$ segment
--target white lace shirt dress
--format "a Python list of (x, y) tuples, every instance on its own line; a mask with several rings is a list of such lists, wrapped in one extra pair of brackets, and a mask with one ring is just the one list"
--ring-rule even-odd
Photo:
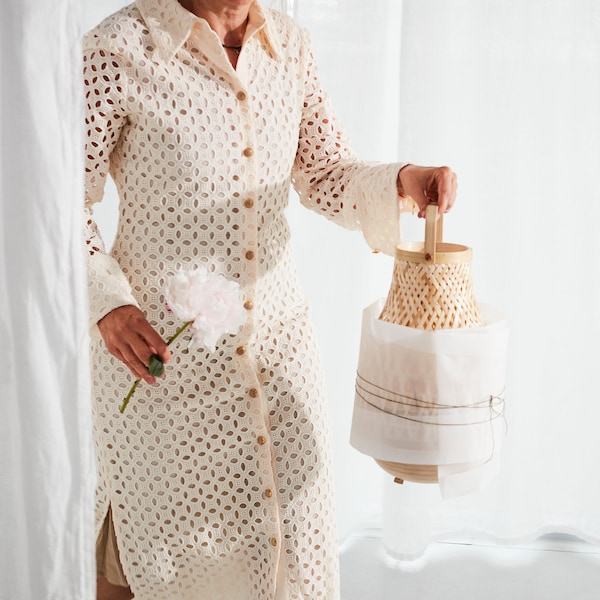
[[(97, 524), (99, 529), (111, 507), (122, 567), (137, 600), (338, 600), (338, 568), (327, 409), (320, 363), (305, 299), (299, 288), (290, 250), (290, 232), (284, 214), (292, 181), (303, 204), (346, 228), (360, 228), (371, 246), (392, 252), (397, 239), (399, 204), (395, 183), (400, 166), (361, 163), (353, 156), (319, 85), (306, 33), (285, 16), (253, 5), (237, 68), (232, 68), (218, 38), (205, 21), (182, 8), (176, 0), (138, 0), (102, 22), (84, 38), (86, 113), (86, 198), (95, 435), (98, 463)], [(174, 343), (165, 378), (152, 385), (140, 383), (124, 415), (118, 409), (133, 382), (133, 375), (104, 349), (96, 323), (116, 307), (137, 304), (165, 340), (180, 326), (164, 307), (163, 284), (178, 268), (191, 269), (201, 265), (240, 284), (248, 320), (238, 334), (223, 336), (215, 352), (190, 346), (183, 335)], [(101, 200), (107, 173), (114, 179), (120, 199), (118, 229), (113, 247), (107, 252), (93, 219), (93, 205)]]

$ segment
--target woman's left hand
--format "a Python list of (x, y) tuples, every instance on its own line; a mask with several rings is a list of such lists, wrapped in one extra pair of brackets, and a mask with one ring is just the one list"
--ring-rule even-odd
[(409, 164), (402, 168), (398, 174), (397, 185), (399, 195), (411, 197), (419, 208), (419, 217), (424, 217), (427, 205), (432, 202), (438, 202), (438, 212), (442, 214), (448, 212), (455, 202), (457, 189), (457, 176), (449, 167), (425, 167)]

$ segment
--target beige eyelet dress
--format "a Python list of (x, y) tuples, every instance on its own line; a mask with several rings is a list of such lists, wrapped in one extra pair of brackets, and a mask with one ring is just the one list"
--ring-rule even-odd
[[(219, 39), (206, 23), (181, 7), (176, 0), (138, 0), (102, 22), (86, 36), (84, 46), (86, 110), (86, 195), (94, 422), (98, 467), (97, 532), (103, 531), (110, 510), (123, 575), (138, 600), (336, 600), (340, 597), (327, 407), (318, 352), (306, 301), (297, 282), (285, 213), (292, 181), (303, 204), (342, 226), (362, 230), (370, 246), (392, 253), (397, 237), (399, 206), (395, 182), (400, 166), (357, 162), (319, 85), (307, 34), (287, 17), (254, 4), (236, 70), (230, 65)], [(107, 353), (95, 324), (112, 309), (129, 304), (138, 305), (165, 340), (179, 325), (166, 310), (162, 291), (165, 278), (180, 268), (191, 269), (199, 265), (240, 283), (248, 321), (239, 333), (222, 337), (215, 352), (190, 346), (184, 336), (175, 341), (165, 378), (154, 385), (140, 384), (124, 415), (117, 410), (133, 381), (128, 369)], [(117, 234), (113, 247), (107, 252), (93, 220), (93, 205), (102, 199), (105, 178), (109, 172), (116, 184), (120, 202)]]

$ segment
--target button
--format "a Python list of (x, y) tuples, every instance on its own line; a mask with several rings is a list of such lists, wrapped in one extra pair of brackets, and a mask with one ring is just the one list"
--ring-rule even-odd
[(254, 200), (251, 198), (247, 198), (244, 202), (244, 207), (248, 208), (252, 208), (254, 205)]
[(266, 489), (265, 492), (265, 496), (268, 498), (272, 498), (273, 496), (273, 491), (270, 489)]
[(250, 250), (245, 253), (246, 260), (253, 260), (255, 256), (255, 253), (252, 251)]
[(249, 147), (248, 147), (243, 150), (243, 155), (248, 158), (252, 156), (253, 156), (253, 149)]
[(248, 300), (244, 302), (244, 305), (243, 305), (246, 310), (252, 310), (254, 306), (253, 302), (249, 300)]
[(273, 546), (277, 546), (277, 539), (274, 537), (272, 537), (269, 539), (269, 543)]
[(263, 435), (259, 436), (258, 435), (257, 441), (259, 444), (260, 445), (265, 445), (267, 441), (265, 436), (261, 436)]
[(250, 397), (254, 398), (258, 397), (259, 393), (258, 389), (256, 388), (251, 388), (248, 393)]
[(240, 346), (236, 349), (236, 353), (241, 356), (242, 354), (243, 356), (246, 352), (246, 347), (244, 346)]
[(246, 100), (247, 96), (245, 92), (244, 91), (240, 91), (238, 92), (237, 92), (236, 96), (238, 100), (242, 101)]

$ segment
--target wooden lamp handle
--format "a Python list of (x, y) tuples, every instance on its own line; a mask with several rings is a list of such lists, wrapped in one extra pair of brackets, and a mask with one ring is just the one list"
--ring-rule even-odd
[(426, 209), (425, 238), (424, 248), (425, 260), (429, 263), (435, 264), (436, 258), (436, 247), (437, 243), (442, 241), (443, 237), (443, 215), (438, 216), (438, 203), (429, 203)]

